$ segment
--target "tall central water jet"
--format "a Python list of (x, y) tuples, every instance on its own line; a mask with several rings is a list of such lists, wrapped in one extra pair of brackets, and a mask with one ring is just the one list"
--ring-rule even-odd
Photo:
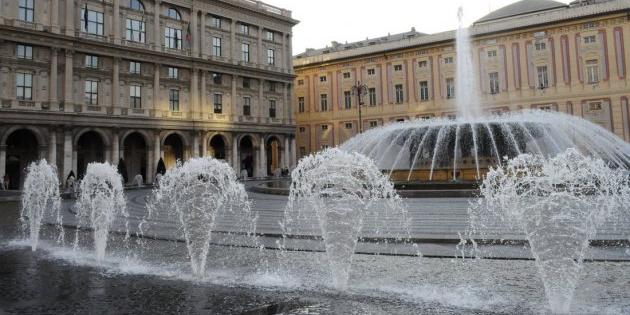
[(93, 230), (95, 251), (97, 261), (102, 262), (104, 259), (110, 230), (112, 227), (116, 218), (121, 217), (127, 218), (126, 203), (123, 190), (122, 178), (115, 167), (108, 163), (88, 163), (86, 174), (82, 180), (80, 186), (80, 194), (76, 207), (77, 211), (77, 215), (80, 219), (75, 240), (75, 248), (78, 247), (78, 230), (83, 226), (88, 226)]
[(471, 45), (471, 41), (469, 28), (465, 27), (463, 19), (464, 15), (463, 7), (460, 6), (458, 10), (458, 28), (456, 34), (456, 77), (455, 92), (458, 114), (465, 118), (476, 117), (481, 115), (478, 89), (473, 60), (473, 51)]
[[(359, 238), (365, 226), (377, 224), (390, 224), (402, 229), (407, 229), (406, 213), (400, 204), (400, 200), (388, 178), (382, 174), (370, 159), (358, 153), (347, 153), (335, 148), (302, 159), (292, 174), (293, 181), (291, 186), (289, 201), (285, 211), (285, 219), (283, 225), (284, 235), (296, 234), (300, 231), (299, 220), (310, 221), (312, 213), (319, 224), (319, 229), (324, 242), (334, 287), (342, 290), (347, 287), (353, 257)], [(374, 228), (376, 236), (388, 229), (382, 226)]]
[(482, 199), (470, 211), (473, 233), (484, 233), (485, 226), (492, 226), (500, 222), (507, 222), (513, 229), (522, 231), (527, 239), (544, 285), (551, 310), (556, 313), (565, 313), (569, 311), (573, 294), (579, 280), (584, 256), (589, 246), (589, 241), (595, 238), (596, 230), (609, 216), (616, 214), (618, 210), (626, 211), (630, 204), (630, 184), (626, 175), (618, 169), (609, 168), (603, 161), (585, 156), (572, 148), (548, 160), (541, 156), (525, 154), (508, 161), (504, 166), (490, 170), (481, 188)]
[(220, 217), (226, 217), (235, 224), (229, 230), (234, 233), (243, 233), (250, 238), (254, 238), (256, 217), (251, 211), (251, 206), (243, 185), (238, 182), (234, 171), (227, 163), (211, 158), (196, 158), (183, 163), (178, 162), (177, 166), (167, 171), (161, 179), (159, 188), (154, 190), (152, 198), (148, 206), (150, 216), (157, 211), (165, 211), (169, 214), (174, 214), (182, 229), (186, 243), (193, 273), (197, 276), (203, 276), (212, 236)]

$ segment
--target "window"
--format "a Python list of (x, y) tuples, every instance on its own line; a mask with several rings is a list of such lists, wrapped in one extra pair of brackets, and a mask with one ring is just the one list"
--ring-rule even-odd
[(327, 131), (328, 129), (328, 125), (321, 125), (322, 132), (323, 131)]
[(424, 115), (419, 117), (421, 121), (422, 120), (429, 120), (433, 117), (430, 115)]
[(215, 56), (220, 57), (221, 55), (221, 43), (221, 38), (217, 37), (213, 37), (212, 40), (212, 55)]
[(352, 105), (351, 101), (352, 99), (351, 92), (349, 91), (344, 91), (344, 103), (345, 109), (351, 109)]
[(299, 131), (300, 133), (304, 133), (306, 130), (306, 128), (304, 127), (299, 127)]
[(403, 118), (400, 118), (396, 119), (396, 122), (405, 122), (405, 119)]
[(368, 68), (367, 73), (370, 77), (371, 76), (375, 75), (375, 69), (373, 68), (369, 69)]
[(537, 69), (537, 73), (538, 85), (540, 89), (543, 89), (549, 87), (548, 73), (547, 66), (538, 66)]
[(454, 60), (453, 57), (445, 57), (444, 60), (444, 64), (453, 64)]
[(428, 64), (429, 63), (425, 60), (421, 61), (419, 61), (418, 64), (419, 68), (427, 68)]
[(272, 92), (276, 92), (276, 83), (274, 82), (269, 82), (269, 91)]
[(34, 0), (20, 0), (19, 2), (19, 6), (18, 19), (22, 21), (29, 22), (33, 22), (34, 12)]
[(396, 85), (395, 86), (395, 90), (396, 104), (402, 104), (404, 101), (404, 97), (403, 86), (402, 84), (398, 84)]
[(245, 88), (249, 89), (251, 86), (251, 82), (249, 78), (243, 78), (243, 88)]
[(103, 13), (101, 12), (90, 10), (88, 9), (86, 14), (84, 7), (81, 11), (81, 22), (82, 32), (85, 32), (89, 34), (101, 35), (102, 37), (104, 28), (103, 19)]
[(543, 51), (546, 50), (546, 43), (544, 42), (539, 42), (535, 43), (535, 50), (539, 51)]
[(343, 74), (343, 78), (345, 79), (349, 79), (351, 76), (350, 72), (344, 72)]
[(353, 129), (353, 124), (351, 122), (347, 122), (346, 124), (345, 122), (345, 128), (348, 129)]
[(179, 112), (179, 90), (177, 89), (170, 89), (169, 92), (169, 110), (173, 112)]
[(453, 78), (450, 78), (446, 79), (446, 89), (447, 99), (450, 99), (455, 98), (455, 83)]
[(24, 72), (16, 72), (16, 87), (17, 91), (16, 95), (18, 100), (32, 100), (32, 74)]
[(320, 82), (327, 82), (327, 77), (325, 76), (320, 76)]
[(489, 76), (490, 94), (497, 94), (500, 92), (499, 87), (499, 76), (498, 72), (492, 72), (488, 74), (490, 75)]
[(219, 85), (223, 84), (222, 83), (222, 75), (218, 73), (213, 73), (212, 75), (212, 79), (214, 83), (214, 84)]
[(266, 31), (266, 39), (269, 41), (274, 41), (275, 39), (275, 33), (271, 31)]
[(298, 79), (298, 84), (299, 86), (304, 85), (304, 80), (300, 79), (299, 81)]
[(222, 114), (222, 94), (216, 93), (214, 95), (214, 113), (217, 114)]
[(144, 43), (146, 38), (145, 23), (146, 22), (142, 21), (131, 19), (126, 19), (126, 40), (135, 42)]
[(241, 51), (242, 55), (241, 57), (242, 61), (247, 62), (251, 61), (250, 60), (249, 51), (249, 44), (245, 43), (242, 43), (241, 47)]
[(539, 108), (537, 109), (544, 111), (554, 111), (554, 109), (553, 105), (541, 105), (537, 107)]
[(368, 91), (369, 102), (369, 106), (376, 106), (376, 88), (369, 88)]
[(129, 73), (136, 74), (140, 74), (141, 72), (141, 64), (140, 62), (130, 61), (129, 66)]
[(139, 85), (131, 85), (130, 88), (130, 107), (133, 109), (139, 109), (142, 107), (141, 100), (141, 86)]
[(306, 156), (306, 148), (302, 146), (303, 147), (298, 148), (300, 149), (300, 156), (302, 157)]
[(245, 24), (239, 24), (239, 29), (240, 33), (245, 35), (249, 35), (249, 26)]
[(298, 100), (298, 112), (300, 113), (304, 113), (305, 111), (305, 98), (303, 97), (299, 97)]
[(178, 68), (172, 67), (168, 67), (168, 78), (175, 79), (179, 78), (178, 77)]
[(329, 148), (329, 145), (321, 145), (321, 150), (325, 150)]
[(596, 36), (594, 35), (590, 35), (592, 36), (588, 36), (584, 37), (584, 43), (587, 44), (591, 44), (596, 43)]
[(243, 115), (246, 116), (250, 116), (251, 114), (251, 98), (249, 97), (244, 97), (243, 100)]
[(130, 5), (129, 7), (134, 10), (145, 11), (144, 6), (141, 1), (137, 0), (130, 0)]
[(402, 67), (403, 69), (402, 65), (394, 65), (394, 71), (402, 71)]
[(586, 63), (587, 79), (589, 84), (594, 84), (599, 82), (599, 70), (598, 61), (596, 60), (587, 60)]
[(218, 28), (222, 28), (222, 19), (219, 17), (214, 16), (214, 17), (211, 18), (211, 23), (213, 27)]
[(369, 122), (369, 126), (370, 128), (374, 128), (378, 127), (378, 121), (374, 120), (370, 121)]
[(92, 68), (98, 68), (98, 56), (90, 55), (86, 55), (85, 58), (85, 67)]
[(88, 80), (86, 80), (85, 82), (84, 97), (86, 106), (87, 105), (97, 105), (98, 103), (98, 81)]
[(267, 61), (268, 65), (275, 65), (275, 50), (273, 49), (267, 49)]
[(448, 114), (447, 117), (449, 120), (456, 120), (457, 118), (458, 117), (454, 114)]
[(420, 100), (423, 101), (427, 101), (429, 100), (429, 96), (428, 81), (421, 81), (420, 84)]
[(274, 99), (270, 100), (269, 101), (269, 117), (272, 118), (276, 118), (276, 100), (272, 100)]
[(19, 44), (17, 45), (16, 54), (17, 58), (22, 59), (33, 59), (33, 50), (32, 46)]
[(177, 20), (181, 20), (181, 16), (177, 10), (173, 8), (168, 8), (166, 15), (169, 18)]
[(328, 111), (327, 94), (321, 94), (320, 97), (320, 109), (323, 113), (324, 112)]
[(493, 58), (497, 56), (497, 51), (495, 50), (489, 50), (487, 53), (488, 58)]
[(602, 103), (600, 102), (591, 102), (593, 103), (589, 103), (589, 111), (600, 111), (604, 108), (602, 108)]
[(165, 27), (165, 45), (167, 48), (174, 49), (182, 49), (182, 44), (181, 31), (182, 30), (169, 27)]

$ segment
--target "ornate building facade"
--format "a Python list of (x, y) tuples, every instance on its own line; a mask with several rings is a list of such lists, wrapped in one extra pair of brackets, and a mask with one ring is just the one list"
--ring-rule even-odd
[(293, 75), (291, 53), (292, 27), (298, 22), (290, 17), (292, 12), (252, 0), (0, 0), (0, 176), (7, 179), (11, 188), (18, 189), (24, 179), (24, 169), (27, 163), (38, 158), (45, 158), (57, 166), (60, 176), (64, 178), (72, 171), (80, 178), (91, 161), (125, 162), (129, 179), (139, 174), (151, 183), (160, 157), (170, 168), (179, 159), (201, 156), (213, 156), (225, 160), (239, 172), (245, 168), (249, 176), (266, 177), (278, 169), (295, 165), (295, 127), (289, 102), (291, 98)]
[[(558, 111), (580, 116), (600, 125), (625, 140), (630, 141), (630, 111), (628, 103), (630, 92), (627, 63), (630, 58), (630, 50), (624, 49), (630, 42), (630, 0), (598, 0), (576, 1), (569, 5), (549, 0), (523, 0), (491, 13), (473, 24), (470, 29), (476, 73), (481, 105), (486, 113), (497, 114), (509, 111), (534, 108)], [(296, 73), (293, 107), (296, 114), (298, 157), (329, 147), (339, 145), (362, 130), (411, 119), (427, 119), (433, 117), (456, 118), (455, 89), (455, 72), (457, 59), (455, 55), (455, 31), (427, 35), (414, 31), (348, 44), (333, 43), (331, 47), (316, 50), (310, 49), (294, 58), (294, 65)], [(359, 117), (357, 97), (353, 88), (358, 80), (365, 85), (361, 121)]]

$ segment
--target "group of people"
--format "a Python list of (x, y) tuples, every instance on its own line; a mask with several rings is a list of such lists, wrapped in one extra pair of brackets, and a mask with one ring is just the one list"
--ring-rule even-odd
[(0, 190), (8, 190), (10, 186), (10, 177), (7, 175), (3, 176), (5, 177), (0, 176)]

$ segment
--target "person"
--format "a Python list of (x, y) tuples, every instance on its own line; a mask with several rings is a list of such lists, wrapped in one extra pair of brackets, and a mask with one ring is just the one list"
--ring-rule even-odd
[(74, 191), (75, 181), (75, 177), (73, 171), (70, 171), (70, 172), (66, 180), (66, 188), (69, 193), (73, 193)]
[(241, 178), (244, 180), (248, 178), (248, 171), (246, 169), (242, 169), (241, 172)]
[(3, 182), (4, 182), (4, 186), (5, 190), (9, 190), (10, 188), (10, 178), (8, 174), (5, 174)]
[(134, 178), (132, 184), (137, 186), (138, 187), (142, 187), (143, 185), (143, 177), (142, 175), (138, 173)]
[(0, 176), (0, 190), (6, 190), (4, 186), (4, 176)]

